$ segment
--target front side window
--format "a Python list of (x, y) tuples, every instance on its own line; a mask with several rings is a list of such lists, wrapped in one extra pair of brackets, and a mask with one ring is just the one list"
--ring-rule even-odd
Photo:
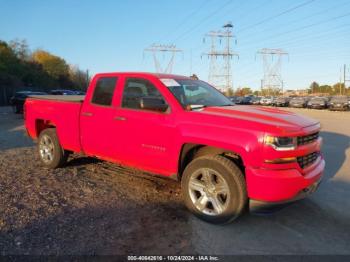
[(148, 110), (162, 111), (166, 110), (166, 103), (164, 99), (159, 91), (152, 83), (145, 79), (137, 78), (127, 78), (124, 88), (122, 102), (122, 107), (127, 108), (135, 109)]
[(169, 89), (177, 99), (181, 103), (183, 107), (194, 106), (199, 106), (203, 107), (210, 106), (224, 106), (233, 105), (233, 103), (225, 96), (220, 92), (213, 87), (208, 84), (204, 82), (199, 80), (185, 79), (160, 79)]
[(117, 77), (103, 77), (99, 79), (98, 79), (91, 102), (94, 104), (106, 106), (111, 106), (113, 97), (114, 91), (115, 90), (117, 81)]

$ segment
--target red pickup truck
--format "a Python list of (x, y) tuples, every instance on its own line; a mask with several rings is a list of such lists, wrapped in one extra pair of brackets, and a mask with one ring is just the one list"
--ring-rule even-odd
[(251, 208), (258, 208), (286, 203), (302, 198), (315, 191), (321, 179), (325, 166), (321, 151), (322, 138), (319, 136), (320, 126), (319, 122), (291, 112), (255, 106), (236, 106), (226, 97), (206, 82), (182, 76), (163, 74), (141, 73), (107, 73), (95, 75), (85, 96), (42, 96), (27, 98), (25, 105), (25, 123), (28, 134), (34, 139), (38, 139), (38, 152), (45, 167), (54, 168), (63, 166), (71, 152), (76, 152), (180, 180), (186, 206), (197, 216), (212, 223), (226, 223), (238, 217), (249, 203)]

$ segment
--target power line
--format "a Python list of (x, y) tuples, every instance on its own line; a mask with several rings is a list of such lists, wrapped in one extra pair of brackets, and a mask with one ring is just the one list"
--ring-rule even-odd
[(229, 5), (234, 1), (232, 0), (230, 0), (224, 4), (217, 9), (213, 12), (204, 18), (205, 19), (200, 20), (200, 22), (196, 24), (184, 33), (175, 39), (173, 42), (177, 42), (178, 41), (188, 34), (190, 33), (199, 26), (203, 24), (203, 22), (204, 22), (214, 16), (218, 13), (224, 8)]
[[(305, 17), (296, 19), (292, 21), (287, 22), (286, 25), (289, 25), (297, 23), (295, 22), (300, 23), (302, 21), (306, 20), (310, 20), (310, 18), (314, 17), (327, 12), (328, 13), (333, 9), (334, 9), (345, 6), (350, 4), (349, 0), (340, 4), (335, 5), (331, 7), (327, 7), (326, 9), (322, 10), (319, 12), (312, 14), (309, 15)], [(255, 34), (251, 34), (245, 37), (246, 39)], [(279, 26), (283, 27), (284, 25), (279, 24)], [(266, 31), (272, 31), (270, 30), (263, 30)], [(274, 30), (275, 28), (271, 29)]]
[(267, 22), (272, 20), (283, 15), (294, 11), (295, 10), (307, 5), (308, 5), (315, 1), (316, 0), (309, 0), (303, 3), (286, 10), (276, 15), (266, 18), (261, 21), (251, 25), (244, 28), (237, 32), (240, 33), (243, 31), (249, 30), (250, 29)]
[[(302, 30), (316, 26), (318, 26), (326, 23), (340, 19), (350, 15), (350, 12), (342, 15), (333, 17), (329, 19), (314, 23), (304, 26), (297, 28), (284, 32), (278, 34), (274, 34), (268, 37), (267, 36), (268, 40), (278, 37), (277, 38), (283, 35), (289, 34), (295, 32), (302, 31)], [(245, 47), (247, 47), (246, 45)]]
[(182, 20), (176, 27), (173, 28), (175, 29), (170, 32), (174, 33), (180, 29), (178, 28), (181, 28), (190, 18), (196, 14), (206, 6), (210, 1), (206, 0), (201, 4), (201, 5), (190, 13), (183, 19)]

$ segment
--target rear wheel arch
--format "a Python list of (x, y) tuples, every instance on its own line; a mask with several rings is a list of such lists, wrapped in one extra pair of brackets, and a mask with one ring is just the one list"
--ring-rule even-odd
[(39, 137), (41, 132), (46, 129), (49, 128), (56, 128), (56, 126), (51, 120), (37, 119), (35, 121), (35, 129), (36, 137)]

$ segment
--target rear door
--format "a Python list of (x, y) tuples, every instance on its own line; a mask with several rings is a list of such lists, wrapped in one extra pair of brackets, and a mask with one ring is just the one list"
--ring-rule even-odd
[(115, 113), (115, 96), (118, 83), (118, 77), (114, 76), (101, 76), (94, 80), (91, 86), (95, 87), (83, 103), (80, 120), (81, 140), (83, 151), (88, 155), (97, 156), (106, 159), (113, 159), (115, 153), (118, 149), (118, 144), (113, 141), (115, 136), (113, 126), (116, 122), (113, 120)]

